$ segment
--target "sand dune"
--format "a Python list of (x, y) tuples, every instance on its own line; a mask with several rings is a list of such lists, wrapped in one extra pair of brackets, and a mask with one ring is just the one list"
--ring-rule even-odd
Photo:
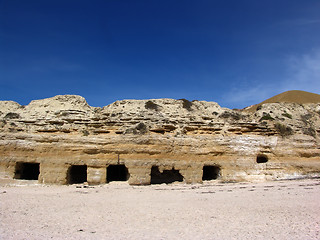
[(279, 94), (268, 99), (258, 104), (253, 105), (245, 109), (245, 110), (253, 112), (254, 111), (260, 106), (263, 104), (268, 103), (286, 102), (303, 104), (306, 103), (319, 103), (320, 101), (320, 95), (318, 94), (297, 90), (290, 90), (292, 91), (287, 91)]

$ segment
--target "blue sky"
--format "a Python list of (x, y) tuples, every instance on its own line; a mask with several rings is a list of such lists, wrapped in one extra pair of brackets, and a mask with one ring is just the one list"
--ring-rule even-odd
[(0, 100), (13, 100), (25, 105), (32, 100), (50, 97), (60, 94), (76, 94), (85, 97), (91, 106), (105, 106), (117, 100), (132, 99), (166, 98), (214, 101), (225, 107), (240, 108), (259, 102), (284, 91), (296, 89), (320, 93), (320, 0), (270, 0), (266, 1), (250, 0), (67, 0), (0, 0)]

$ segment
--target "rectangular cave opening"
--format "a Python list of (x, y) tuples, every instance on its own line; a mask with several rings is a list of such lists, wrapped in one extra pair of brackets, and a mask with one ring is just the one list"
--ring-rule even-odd
[(218, 178), (219, 178), (220, 174), (220, 170), (221, 170), (219, 166), (216, 166), (208, 165), (203, 167), (203, 173), (202, 180), (205, 181), (214, 180)]
[(67, 179), (68, 184), (74, 184), (87, 182), (87, 165), (71, 165), (68, 170)]
[(160, 184), (164, 183), (167, 184), (172, 183), (178, 181), (178, 182), (182, 182), (183, 181), (183, 177), (180, 173), (179, 170), (175, 170), (173, 167), (171, 170), (165, 170), (161, 173), (159, 170), (158, 166), (152, 166), (151, 171), (151, 184)]
[(123, 164), (120, 164), (116, 165), (109, 165), (107, 168), (107, 182), (118, 181), (126, 181), (129, 179), (130, 175), (127, 167)]
[(14, 178), (17, 179), (34, 180), (38, 180), (38, 179), (40, 172), (40, 165), (41, 164), (37, 163), (18, 162), (17, 161), (15, 168), (15, 174)]

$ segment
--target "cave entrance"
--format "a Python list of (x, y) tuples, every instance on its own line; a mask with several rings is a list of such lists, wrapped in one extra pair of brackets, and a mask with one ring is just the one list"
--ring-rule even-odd
[(107, 182), (116, 181), (126, 181), (128, 180), (130, 175), (129, 174), (128, 169), (125, 165), (121, 164), (117, 165), (109, 165), (107, 168)]
[(17, 162), (15, 168), (15, 174), (14, 178), (17, 179), (34, 180), (38, 180), (39, 175), (40, 171), (40, 164), (38, 163), (31, 163), (21, 162)]
[(264, 163), (268, 162), (268, 157), (264, 155), (258, 155), (256, 159), (256, 162), (259, 163)]
[(220, 170), (221, 170), (219, 166), (203, 166), (203, 173), (202, 180), (205, 181), (209, 180), (213, 180), (217, 179), (220, 175)]
[(74, 184), (87, 182), (87, 166), (85, 165), (73, 165), (69, 167), (68, 172), (68, 184)]
[(175, 170), (173, 167), (171, 170), (164, 170), (162, 173), (160, 172), (158, 167), (156, 166), (152, 166), (151, 171), (151, 184), (159, 184), (166, 183), (166, 184), (175, 182), (176, 181), (181, 182), (183, 181), (183, 177), (180, 173), (179, 170)]

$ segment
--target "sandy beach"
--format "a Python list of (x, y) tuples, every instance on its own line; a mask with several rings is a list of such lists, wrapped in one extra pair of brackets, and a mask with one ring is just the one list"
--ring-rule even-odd
[(124, 182), (113, 182), (109, 184), (95, 186), (79, 185), (59, 186), (38, 184), (34, 181), (16, 180), (9, 182), (1, 181), (0, 196), (0, 239), (320, 239), (320, 179), (281, 181), (257, 183), (231, 183), (209, 182), (193, 185), (180, 184), (141, 186), (131, 186)]

